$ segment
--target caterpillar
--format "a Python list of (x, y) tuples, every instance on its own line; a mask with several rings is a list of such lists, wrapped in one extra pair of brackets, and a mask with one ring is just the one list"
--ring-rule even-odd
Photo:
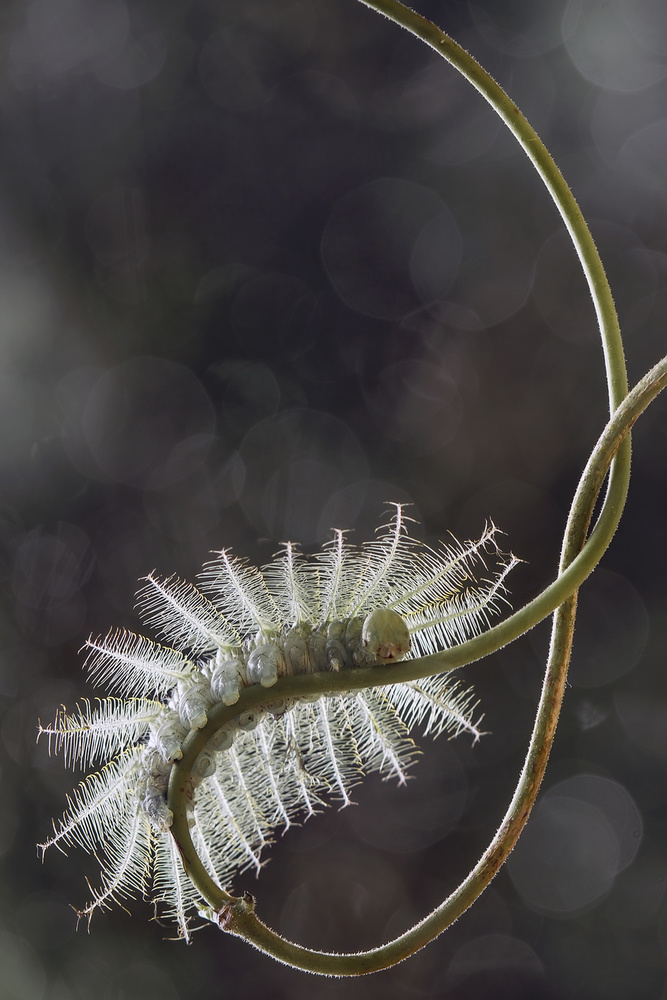
[[(244, 687), (259, 686), (267, 691), (260, 709), (241, 713), (215, 733), (199, 755), (192, 773), (191, 821), (195, 845), (210, 874), (224, 887), (245, 868), (260, 872), (262, 852), (277, 829), (314, 813), (334, 799), (348, 806), (351, 790), (364, 774), (375, 771), (402, 782), (417, 750), (409, 732), (417, 727), (432, 735), (468, 733), (476, 740), (481, 735), (472, 693), (443, 675), (314, 699), (271, 699), (271, 690), (281, 677), (385, 665), (459, 643), (484, 628), (504, 598), (504, 581), (517, 560), (498, 551), (495, 525), (489, 524), (476, 542), (440, 544), (432, 549), (410, 536), (404, 509), (399, 505), (375, 540), (354, 547), (339, 529), (321, 552), (306, 558), (292, 542), (261, 572), (224, 549), (204, 568), (198, 588), (176, 577), (147, 576), (137, 597), (141, 615), (161, 642), (119, 629), (87, 642), (87, 666), (92, 682), (109, 688), (109, 697), (82, 701), (72, 715), (62, 708), (51, 725), (38, 728), (69, 765), (99, 765), (69, 798), (69, 807), (40, 850), (78, 844), (101, 861), (101, 883), (79, 915), (86, 917), (136, 893), (151, 894), (189, 939), (191, 921), (202, 902), (183, 871), (170, 830), (173, 818), (165, 798), (171, 769), (189, 732), (205, 727), (212, 707), (236, 704)], [(490, 556), (496, 563), (490, 575), (476, 579)]]

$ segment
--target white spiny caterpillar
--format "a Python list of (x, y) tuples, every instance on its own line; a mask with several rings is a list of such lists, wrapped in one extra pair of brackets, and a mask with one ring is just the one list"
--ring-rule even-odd
[[(296, 816), (310, 816), (331, 796), (349, 805), (350, 791), (363, 774), (376, 771), (402, 782), (416, 750), (409, 731), (418, 724), (425, 732), (480, 735), (471, 694), (442, 676), (313, 700), (270, 700), (270, 690), (281, 676), (376, 666), (450, 647), (481, 631), (502, 598), (505, 578), (517, 560), (499, 554), (492, 524), (475, 543), (427, 546), (410, 537), (400, 505), (376, 539), (358, 547), (349, 544), (341, 531), (316, 555), (305, 559), (292, 543), (261, 572), (223, 550), (203, 571), (201, 590), (174, 577), (162, 580), (151, 573), (138, 597), (142, 615), (169, 645), (119, 630), (89, 642), (87, 665), (93, 682), (105, 685), (113, 694), (92, 704), (85, 699), (74, 714), (59, 712), (53, 725), (39, 728), (69, 764), (104, 765), (85, 779), (69, 800), (69, 808), (41, 849), (77, 844), (96, 855), (102, 866), (101, 883), (82, 915), (136, 893), (151, 893), (177, 921), (182, 935), (189, 937), (188, 922), (202, 901), (183, 871), (170, 830), (172, 816), (165, 800), (169, 774), (188, 732), (205, 727), (212, 705), (235, 705), (243, 688), (259, 684), (268, 690), (263, 710), (244, 712), (218, 731), (198, 757), (193, 775), (192, 838), (210, 874), (223, 886), (244, 868), (261, 869), (260, 853), (278, 827), (288, 827)], [(474, 573), (491, 552), (497, 563), (490, 578), (476, 581)]]

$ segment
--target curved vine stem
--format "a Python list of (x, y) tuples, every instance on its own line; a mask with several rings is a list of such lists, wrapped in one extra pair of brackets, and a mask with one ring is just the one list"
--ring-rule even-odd
[[(667, 382), (667, 358), (654, 368), (627, 397), (627, 378), (619, 327), (611, 293), (594, 241), (572, 194), (546, 148), (515, 104), (469, 54), (431, 22), (395, 0), (360, 0), (423, 40), (453, 65), (477, 88), (514, 134), (542, 178), (567, 227), (580, 260), (596, 310), (602, 340), (611, 417), (586, 466), (573, 501), (563, 541), (559, 577), (534, 600), (499, 625), (452, 649), (389, 667), (283, 678), (271, 689), (270, 699), (329, 694), (404, 681), (460, 667), (507, 644), (555, 610), (550, 649), (541, 697), (524, 767), (505, 817), (487, 850), (462, 884), (426, 918), (392, 942), (363, 953), (343, 955), (313, 951), (285, 940), (258, 920), (252, 897), (235, 898), (214, 883), (194, 849), (188, 825), (191, 770), (199, 753), (216, 730), (242, 712), (267, 702), (267, 692), (259, 687), (245, 689), (235, 707), (221, 706), (213, 711), (206, 727), (186, 737), (183, 759), (172, 767), (167, 801), (174, 814), (173, 832), (187, 873), (211, 908), (208, 913), (222, 928), (241, 937), (282, 962), (313, 973), (336, 976), (361, 975), (391, 966), (423, 947), (461, 915), (486, 887), (511, 851), (530, 813), (542, 780), (558, 720), (572, 644), (577, 589), (599, 561), (617, 527), (627, 495), (630, 460), (629, 430), (641, 412)], [(609, 470), (609, 482), (602, 510), (590, 537), (586, 539), (597, 496)]]
[(622, 341), (612, 295), (602, 263), (585, 220), (563, 176), (540, 138), (516, 105), (482, 66), (456, 42), (432, 22), (395, 0), (359, 0), (362, 4), (382, 14), (420, 39), (456, 68), (488, 102), (514, 135), (542, 179), (561, 215), (579, 257), (591, 294), (602, 338), (609, 398), (609, 412), (613, 413), (627, 393), (628, 387)]
[[(314, 951), (285, 940), (257, 918), (252, 897), (234, 898), (211, 879), (195, 850), (188, 825), (190, 775), (198, 755), (217, 730), (242, 713), (279, 698), (331, 694), (417, 679), (434, 673), (434, 662), (442, 671), (441, 658), (449, 659), (445, 670), (460, 666), (460, 650), (476, 640), (431, 656), (389, 666), (349, 671), (339, 674), (321, 673), (280, 679), (268, 692), (257, 685), (244, 689), (236, 706), (220, 706), (213, 710), (205, 728), (190, 733), (183, 744), (183, 758), (172, 767), (168, 800), (174, 816), (172, 829), (187, 873), (211, 909), (206, 913), (226, 931), (238, 935), (277, 960), (312, 973), (334, 976), (361, 975), (387, 968), (410, 956), (447, 928), (479, 896), (507, 858), (528, 818), (543, 776), (556, 727), (565, 684), (573, 630), (577, 582), (574, 591), (556, 611), (549, 656), (539, 707), (524, 767), (508, 811), (484, 855), (455, 892), (421, 922), (391, 942), (367, 952), (346, 955)], [(568, 549), (584, 537), (595, 499), (612, 460), (637, 418), (660, 391), (667, 387), (667, 356), (638, 383), (607, 425), (588, 462), (575, 497), (567, 531)], [(552, 606), (542, 617), (554, 610)]]

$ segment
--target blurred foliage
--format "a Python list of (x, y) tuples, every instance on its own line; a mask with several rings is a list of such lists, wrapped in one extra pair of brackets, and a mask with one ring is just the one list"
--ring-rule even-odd
[[(192, 577), (211, 548), (228, 546), (262, 564), (286, 538), (314, 545), (338, 525), (369, 538), (386, 500), (410, 501), (428, 536), (476, 536), (490, 516), (526, 564), (515, 571), (512, 600), (517, 607), (553, 576), (570, 495), (605, 418), (606, 398), (594, 316), (572, 251), (540, 181), (478, 95), (434, 54), (352, 0), (30, 0), (14, 0), (0, 12), (4, 138), (0, 163), (0, 529), (4, 591), (0, 672), (4, 807), (0, 819), (2, 996), (27, 1000), (181, 1000), (220, 995), (306, 998), (315, 983), (208, 929), (188, 948), (168, 943), (145, 903), (96, 919), (88, 937), (67, 905), (84, 897), (85, 858), (53, 856), (41, 867), (32, 848), (59, 808), (71, 778), (34, 740), (36, 722), (87, 691), (76, 651), (89, 633), (132, 623), (134, 581), (151, 570)], [(317, 996), (490, 998), (666, 997), (667, 923), (664, 769), (667, 758), (667, 684), (664, 672), (667, 402), (659, 399), (637, 425), (631, 498), (614, 546), (584, 592), (566, 709), (541, 802), (507, 870), (444, 937), (402, 967), (358, 982), (318, 981)], [(591, 222), (618, 304), (633, 382), (664, 352), (667, 297), (667, 45), (667, 8), (658, 0), (535, 0), (514, 3), (421, 0), (417, 8), (447, 29), (497, 77), (545, 139)], [(540, 682), (547, 633), (539, 628), (518, 645), (466, 671), (479, 689), (490, 734), (476, 748), (444, 743), (428, 748), (407, 790), (370, 782), (357, 792), (359, 805), (288, 832), (260, 879), (237, 887), (258, 893), (261, 914), (286, 934), (323, 949), (364, 947), (401, 930), (454, 886), (493, 834), (519, 769)]]

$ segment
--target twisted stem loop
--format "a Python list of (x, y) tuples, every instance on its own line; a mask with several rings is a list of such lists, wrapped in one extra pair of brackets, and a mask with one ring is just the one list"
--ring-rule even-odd
[[(174, 815), (172, 832), (180, 850), (185, 870), (210, 908), (210, 915), (222, 929), (241, 937), (281, 962), (313, 973), (334, 976), (362, 975), (395, 965), (430, 942), (463, 913), (490, 882), (511, 851), (533, 807), (544, 773), (560, 713), (572, 643), (578, 588), (599, 562), (618, 525), (628, 490), (630, 463), (630, 430), (636, 419), (667, 383), (667, 358), (663, 359), (627, 395), (627, 377), (618, 320), (603, 265), (581, 211), (549, 152), (520, 111), (488, 73), (440, 28), (396, 0), (360, 0), (424, 41), (462, 73), (493, 107), (517, 139), (544, 182), (567, 227), (580, 260), (595, 307), (602, 342), (611, 416), (589, 459), (575, 494), (563, 539), (558, 577), (535, 599), (495, 627), (455, 647), (425, 657), (382, 667), (281, 678), (269, 694), (259, 686), (244, 689), (236, 706), (217, 706), (204, 729), (191, 732), (184, 743), (183, 758), (172, 767), (167, 801)], [(508, 644), (553, 612), (554, 616), (549, 654), (535, 723), (521, 775), (503, 821), (484, 854), (456, 890), (420, 922), (394, 940), (369, 951), (352, 954), (332, 954), (312, 950), (287, 941), (257, 918), (253, 897), (234, 897), (215, 884), (195, 851), (188, 825), (188, 800), (191, 772), (198, 755), (217, 730), (241, 714), (278, 698), (296, 698), (331, 694), (408, 681), (461, 667)], [(588, 534), (596, 500), (609, 472), (606, 496), (594, 529)]]

